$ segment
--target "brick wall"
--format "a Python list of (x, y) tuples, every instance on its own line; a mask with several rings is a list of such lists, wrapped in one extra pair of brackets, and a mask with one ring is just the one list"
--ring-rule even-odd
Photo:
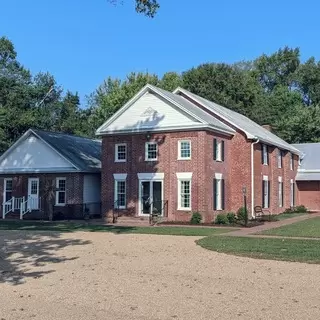
[[(125, 213), (131, 215), (138, 215), (139, 209), (139, 181), (137, 175), (139, 173), (159, 172), (164, 173), (164, 200), (168, 200), (168, 216), (169, 220), (185, 221), (190, 219), (191, 215), (191, 211), (183, 211), (177, 210), (178, 204), (178, 180), (176, 174), (178, 172), (192, 172), (191, 195), (191, 199), (192, 211), (198, 211), (203, 215), (205, 222), (210, 222), (214, 219), (215, 213), (213, 210), (212, 194), (213, 196), (213, 180), (215, 172), (222, 173), (226, 183), (226, 189), (230, 186), (227, 167), (230, 160), (229, 147), (230, 137), (219, 134), (215, 134), (204, 131), (194, 131), (190, 132), (175, 132), (163, 134), (153, 134), (150, 141), (158, 141), (159, 145), (159, 149), (158, 161), (154, 162), (145, 162), (145, 144), (147, 140), (144, 134), (116, 136), (107, 136), (103, 138), (102, 179), (102, 202), (103, 210), (107, 215), (111, 215), (114, 201), (114, 173), (127, 173), (127, 209)], [(218, 162), (213, 160), (213, 137), (225, 140), (225, 162)], [(178, 140), (187, 139), (191, 141), (191, 149), (192, 151), (191, 160), (178, 160)], [(127, 143), (127, 162), (123, 163), (119, 163), (115, 162), (115, 143)]]
[[(114, 202), (114, 173), (127, 173), (126, 185), (127, 189), (127, 209), (122, 212), (129, 215), (139, 215), (139, 182), (137, 173), (164, 172), (164, 200), (168, 200), (168, 220), (185, 221), (190, 219), (191, 212), (177, 210), (178, 204), (178, 182), (176, 172), (192, 172), (192, 211), (199, 211), (202, 215), (205, 222), (212, 222), (220, 211), (213, 211), (213, 180), (216, 173), (221, 173), (225, 181), (225, 208), (224, 213), (229, 211), (236, 212), (244, 203), (242, 189), (246, 186), (247, 208), (251, 213), (251, 142), (238, 130), (233, 137), (205, 131), (194, 131), (190, 132), (178, 132), (152, 135), (150, 141), (158, 141), (159, 147), (158, 162), (145, 162), (145, 145), (146, 139), (146, 134), (109, 136), (103, 137), (102, 182), (102, 208), (104, 213), (111, 216)], [(278, 168), (277, 161), (277, 148), (269, 147), (269, 166), (261, 164), (261, 145), (257, 143), (254, 147), (254, 180), (255, 186), (254, 205), (262, 205), (262, 180), (264, 175), (268, 175), (270, 182), (270, 212), (279, 213), (290, 206), (290, 180), (295, 178), (298, 161), (298, 156), (294, 160), (294, 170), (290, 170), (290, 152), (284, 153), (282, 168)], [(177, 160), (178, 152), (178, 140), (187, 139), (191, 141), (192, 155), (191, 160)], [(225, 158), (223, 162), (213, 161), (213, 138), (223, 139), (225, 143)], [(115, 147), (116, 143), (127, 143), (127, 163), (115, 163)], [(284, 194), (284, 203), (282, 208), (279, 207), (278, 184), (278, 177), (282, 177)]]
[[(290, 180), (292, 179), (295, 181), (298, 165), (298, 156), (294, 155), (294, 170), (290, 169), (291, 152), (284, 152), (282, 159), (282, 168), (278, 168), (278, 159), (277, 161), (278, 148), (269, 146), (268, 148), (269, 154), (269, 165), (262, 165), (262, 160), (261, 151), (262, 145), (259, 143), (255, 145), (254, 154), (254, 167), (255, 177), (254, 181), (255, 187), (255, 198), (254, 206), (258, 205), (262, 206), (263, 201), (262, 198), (262, 186), (263, 176), (268, 176), (270, 183), (270, 205), (269, 210), (274, 214), (283, 212), (285, 209), (290, 207)], [(279, 207), (279, 187), (278, 185), (279, 177), (282, 177), (284, 198), (283, 203), (283, 207)]]
[[(66, 177), (66, 200), (67, 204), (81, 204), (83, 199), (83, 174), (79, 173), (63, 173), (59, 174), (32, 174), (10, 175), (0, 175), (0, 197), (1, 205), (3, 202), (3, 198), (4, 178), (13, 178), (13, 191), (12, 193), (14, 197), (27, 197), (28, 193), (28, 178), (39, 178), (39, 196), (42, 200), (41, 203), (41, 207), (45, 208), (46, 204), (44, 202), (44, 186), (53, 184), (55, 187), (55, 179), (58, 177)], [(37, 213), (28, 214), (29, 218), (34, 218), (38, 217)], [(63, 207), (61, 207), (61, 211), (64, 211)], [(2, 213), (2, 205), (1, 207), (1, 215)], [(44, 214), (43, 218), (47, 216)]]

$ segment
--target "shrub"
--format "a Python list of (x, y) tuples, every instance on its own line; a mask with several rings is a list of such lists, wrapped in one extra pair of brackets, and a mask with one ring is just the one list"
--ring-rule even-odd
[(227, 214), (227, 218), (230, 224), (232, 224), (236, 223), (236, 217), (235, 213), (231, 212), (230, 212), (228, 213)]
[(240, 207), (237, 212), (237, 216), (238, 220), (242, 221), (246, 221), (248, 219), (248, 215), (247, 211), (244, 207)]
[(223, 214), (219, 214), (216, 216), (215, 223), (218, 224), (224, 225), (229, 224), (229, 220), (227, 216), (228, 215)]
[(302, 205), (295, 207), (295, 210), (294, 211), (298, 213), (306, 213), (307, 212), (307, 208), (303, 205)]
[(194, 212), (192, 215), (191, 220), (190, 218), (190, 223), (193, 224), (200, 224), (202, 219), (202, 217), (200, 213), (198, 212)]

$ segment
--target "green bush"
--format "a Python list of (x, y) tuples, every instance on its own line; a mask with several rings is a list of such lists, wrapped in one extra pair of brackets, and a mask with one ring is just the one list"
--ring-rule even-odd
[(193, 224), (200, 224), (202, 219), (202, 215), (198, 212), (194, 212), (192, 215), (191, 220), (190, 218), (190, 223)]
[(240, 207), (237, 212), (237, 217), (239, 221), (245, 221), (243, 222), (247, 221), (248, 217), (248, 215), (247, 211), (244, 207)]
[(295, 207), (295, 210), (294, 211), (298, 213), (306, 213), (307, 212), (307, 208), (303, 205), (302, 205)]
[(230, 213), (227, 213), (227, 218), (229, 222), (229, 224), (233, 224), (236, 223), (236, 214), (232, 212), (228, 212)]
[(219, 214), (216, 216), (215, 223), (215, 224), (219, 224), (224, 225), (229, 224), (229, 220), (227, 216), (228, 215), (223, 214)]

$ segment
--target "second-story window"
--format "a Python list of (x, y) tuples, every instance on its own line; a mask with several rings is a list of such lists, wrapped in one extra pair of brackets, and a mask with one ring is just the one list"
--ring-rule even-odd
[(264, 144), (262, 144), (262, 164), (264, 165), (268, 165), (269, 163), (269, 159), (268, 146)]
[(127, 150), (126, 144), (116, 144), (115, 147), (115, 162), (126, 162), (127, 152), (126, 148)]
[(178, 159), (181, 160), (186, 160), (191, 159), (191, 141), (189, 140), (182, 140), (178, 141)]
[(219, 140), (215, 138), (214, 137), (213, 144), (213, 157), (215, 161), (224, 161), (224, 140)]
[(147, 142), (145, 145), (145, 160), (148, 161), (156, 161), (158, 156), (158, 146), (156, 142)]
[(294, 157), (292, 153), (290, 153), (290, 170), (294, 170)]
[(277, 160), (277, 162), (278, 168), (282, 168), (282, 150), (278, 149)]

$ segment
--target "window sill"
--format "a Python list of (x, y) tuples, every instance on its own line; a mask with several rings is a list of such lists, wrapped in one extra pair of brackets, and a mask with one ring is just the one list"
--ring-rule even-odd
[(223, 160), (221, 159), (217, 159), (214, 161), (219, 162), (223, 162)]
[(120, 206), (116, 209), (123, 210), (127, 209), (126, 208), (125, 206)]
[(181, 159), (182, 161), (185, 160), (191, 160), (191, 157), (187, 158), (180, 158), (176, 159), (180, 161)]
[(191, 211), (191, 208), (179, 208), (181, 207), (177, 208), (178, 211)]
[(65, 204), (55, 204), (55, 206), (59, 207), (63, 207), (67, 205)]
[(125, 163), (127, 161), (125, 160), (115, 160), (115, 163)]
[(158, 161), (158, 159), (145, 159), (145, 162), (154, 162)]

